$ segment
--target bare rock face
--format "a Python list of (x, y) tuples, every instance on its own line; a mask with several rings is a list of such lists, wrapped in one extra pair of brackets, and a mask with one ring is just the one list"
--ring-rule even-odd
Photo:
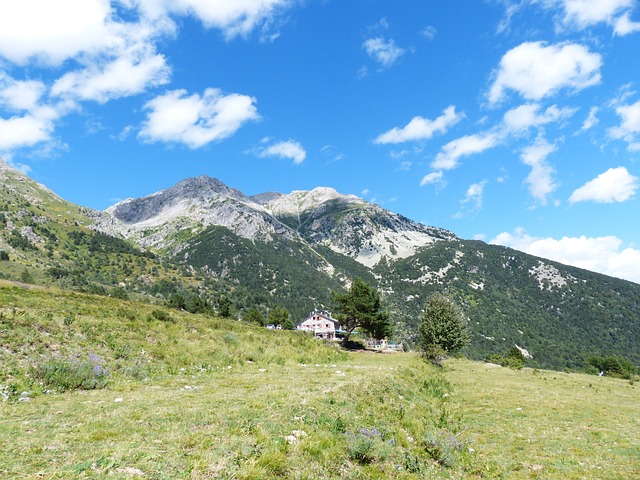
[(439, 240), (456, 240), (456, 236), (447, 230), (426, 226), (367, 202), (355, 195), (343, 195), (330, 188), (319, 187), (310, 191), (295, 191), (288, 195), (277, 196), (263, 201), (263, 205), (277, 217), (281, 219), (288, 219), (287, 223), (312, 244), (323, 244), (337, 252), (347, 255), (367, 266), (372, 267), (384, 258), (405, 258), (412, 255), (420, 248)]
[(249, 197), (214, 178), (203, 176), (184, 180), (170, 188), (139, 199), (128, 199), (109, 208), (93, 224), (97, 230), (131, 239), (145, 247), (180, 249), (180, 242), (191, 235), (177, 234), (189, 230), (194, 236), (208, 226), (223, 226), (244, 238), (266, 242), (279, 238), (302, 241), (311, 246), (321, 244), (351, 257), (367, 266), (373, 266), (384, 258), (405, 258), (415, 253), (418, 249), (436, 241), (458, 239), (455, 235), (445, 230), (426, 226), (367, 202), (354, 195), (344, 195), (331, 188), (319, 187), (309, 191), (295, 191), (289, 194), (270, 192)]
[(185, 235), (177, 235), (186, 229), (195, 235), (210, 226), (223, 226), (240, 236), (247, 239), (268, 242), (279, 236), (290, 238), (297, 237), (296, 233), (275, 218), (261, 206), (239, 191), (228, 187), (223, 182), (207, 176), (185, 179), (170, 188), (139, 199), (128, 199), (108, 208), (102, 216), (96, 220), (93, 226), (96, 230), (118, 235), (135, 241), (142, 246), (147, 247), (165, 248), (169, 247), (179, 249), (180, 238), (184, 239)]

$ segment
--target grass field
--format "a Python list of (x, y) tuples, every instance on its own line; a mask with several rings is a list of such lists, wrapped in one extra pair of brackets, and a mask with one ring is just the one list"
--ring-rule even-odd
[[(75, 293), (2, 284), (0, 288), (0, 390), (6, 399), (0, 401), (0, 479), (134, 478), (317, 479), (527, 478), (570, 479), (640, 478), (640, 405), (637, 386), (626, 380), (527, 369), (516, 371), (463, 360), (449, 360), (442, 369), (427, 364), (416, 354), (345, 353), (297, 332), (271, 331), (233, 321), (166, 310), (161, 307)], [(67, 368), (90, 365), (83, 374), (105, 380), (90, 390), (69, 388), (60, 383), (61, 365)], [(21, 391), (29, 391), (28, 401), (20, 401)], [(56, 374), (49, 381), (42, 371)]]
[(446, 377), (451, 383), (456, 403), (463, 414), (462, 421), (469, 441), (473, 444), (477, 454), (493, 465), (508, 478), (598, 479), (640, 479), (640, 386), (627, 380), (579, 374), (525, 369), (518, 371), (475, 362), (455, 360), (448, 362)]

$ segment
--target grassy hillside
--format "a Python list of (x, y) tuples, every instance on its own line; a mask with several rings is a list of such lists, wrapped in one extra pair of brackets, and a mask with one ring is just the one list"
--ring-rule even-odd
[[(345, 353), (298, 332), (271, 331), (235, 321), (177, 311), (107, 297), (8, 284), (0, 283), (0, 438), (0, 478), (232, 478), (236, 479), (397, 478), (634, 478), (640, 474), (640, 446), (636, 438), (640, 408), (637, 402), (637, 386), (628, 381), (530, 370), (514, 371), (461, 360), (449, 361), (442, 370), (431, 366), (414, 354)], [(85, 390), (70, 387), (61, 380), (73, 374), (92, 381)]]

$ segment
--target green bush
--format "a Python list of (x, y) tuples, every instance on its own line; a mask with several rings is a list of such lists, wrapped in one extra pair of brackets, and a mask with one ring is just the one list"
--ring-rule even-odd
[(34, 366), (32, 373), (35, 378), (41, 381), (48, 387), (53, 388), (61, 392), (78, 389), (84, 389), (86, 390), (104, 388), (108, 382), (109, 372), (109, 368), (104, 365), (104, 361), (100, 356), (93, 354), (88, 354), (86, 360), (81, 359), (80, 355), (73, 356), (66, 359), (59, 356), (51, 356), (46, 358)]
[(525, 358), (521, 351), (515, 346), (509, 350), (505, 353), (501, 355), (497, 354), (490, 355), (486, 359), (488, 362), (515, 369), (520, 369), (524, 367), (525, 362)]
[(593, 356), (588, 360), (588, 364), (592, 368), (588, 369), (593, 373), (601, 373), (604, 375), (619, 378), (632, 379), (638, 372), (637, 367), (628, 359), (623, 357), (609, 356)]
[(157, 320), (165, 322), (175, 322), (175, 319), (168, 313), (162, 310), (156, 310), (158, 309), (154, 310), (153, 310), (149, 316), (149, 320)]

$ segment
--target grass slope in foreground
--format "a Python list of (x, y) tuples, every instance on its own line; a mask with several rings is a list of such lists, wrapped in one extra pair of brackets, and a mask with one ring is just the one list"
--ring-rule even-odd
[[(448, 362), (444, 369), (435, 369), (413, 354), (344, 353), (299, 333), (269, 331), (237, 322), (165, 310), (156, 307), (70, 292), (20, 288), (0, 285), (0, 385), (31, 390), (30, 401), (18, 401), (15, 395), (0, 404), (0, 478), (157, 478), (312, 479), (323, 478), (378, 479), (465, 478), (638, 478), (640, 450), (636, 436), (640, 415), (636, 387), (626, 381), (553, 372), (515, 371), (459, 360)], [(66, 391), (34, 381), (34, 369), (57, 359), (84, 359), (90, 356), (109, 372), (104, 389)]]

